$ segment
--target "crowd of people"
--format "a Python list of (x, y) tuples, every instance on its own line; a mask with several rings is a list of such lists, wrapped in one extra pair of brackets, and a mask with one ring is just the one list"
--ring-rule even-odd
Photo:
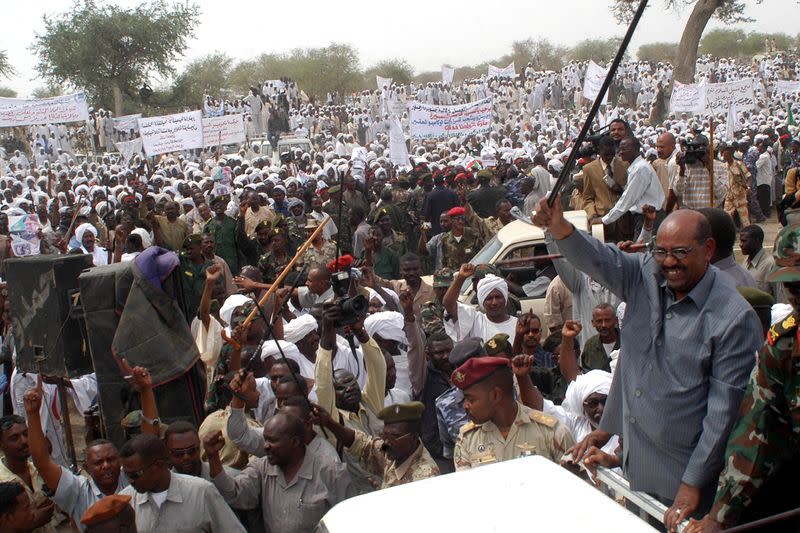
[[(290, 79), (272, 80), (235, 102), (206, 98), (206, 115), (245, 112), (251, 137), (308, 136), (312, 150), (291, 148), (269, 159), (246, 142), (234, 155), (205, 150), (126, 160), (111, 152), (79, 160), (69, 139), (89, 135), (84, 145), (111, 149), (100, 111), (81, 129), (47, 125), (6, 133), (0, 161), (0, 277), (23, 236), (12, 230), (20, 216), (39, 221), (33, 236), (40, 255), (89, 254), (94, 267), (128, 262), (143, 270), (161, 253), (180, 281), (180, 305), (206, 370), (205, 419), (199, 424), (161, 421), (150, 369), (121, 360), (120, 369), (141, 406), (125, 418), (126, 442), (87, 438), (82, 474), (71, 471), (65, 452), (54, 377), (17, 372), (13, 308), (4, 289), (0, 437), (0, 531), (311, 531), (326, 512), (347, 497), (535, 453), (591, 478), (597, 467), (619, 468), (633, 489), (653, 495), (669, 509), (657, 526), (670, 531), (689, 518), (692, 531), (713, 531), (762, 516), (797, 486), (780, 476), (796, 466), (797, 401), (796, 345), (800, 226), (794, 225), (800, 142), (792, 117), (800, 111), (800, 94), (778, 94), (774, 84), (797, 76), (797, 57), (776, 52), (749, 63), (701, 57), (697, 80), (716, 81), (757, 78), (756, 109), (741, 114), (735, 131), (710, 130), (709, 118), (667, 111), (672, 66), (639, 61), (622, 63), (596, 134), (582, 147), (573, 142), (589, 108), (580, 95), (587, 64), (571, 62), (559, 73), (524, 69), (516, 79), (468, 80), (459, 84), (392, 85), (315, 104)], [(410, 100), (446, 105), (473, 101), (492, 95), (495, 114), (490, 131), (469, 137), (407, 142), (408, 164), (394, 164), (388, 148), (388, 116)], [(470, 261), (509, 224), (543, 228), (545, 243), (514, 251), (515, 268)], [(69, 381), (69, 392), (81, 412), (97, 402), (99, 384), (92, 374)], [(771, 254), (765, 247), (762, 223), (769, 218), (785, 225)], [(576, 168), (560, 192), (553, 188), (572, 150), (581, 150)], [(588, 226), (575, 228), (563, 212), (582, 211)], [(543, 315), (524, 310), (531, 300), (544, 300)], [(585, 233), (601, 224), (605, 243)]]

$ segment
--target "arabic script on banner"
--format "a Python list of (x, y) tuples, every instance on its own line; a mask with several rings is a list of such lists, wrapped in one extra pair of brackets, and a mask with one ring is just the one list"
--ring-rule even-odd
[(491, 96), (473, 103), (450, 106), (441, 106), (424, 104), (416, 101), (408, 103), (411, 132), (411, 137), (416, 138), (463, 137), (489, 131), (491, 127), (493, 107)]

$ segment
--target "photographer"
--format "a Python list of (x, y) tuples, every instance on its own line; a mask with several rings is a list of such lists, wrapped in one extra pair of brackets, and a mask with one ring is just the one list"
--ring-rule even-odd
[[(681, 207), (692, 209), (697, 209), (707, 207), (714, 207), (718, 206), (717, 198), (725, 196), (726, 188), (723, 184), (721, 178), (727, 175), (727, 167), (723, 164), (713, 166), (715, 161), (709, 155), (708, 141), (705, 137), (699, 136), (692, 140), (683, 143), (683, 151), (675, 158), (680, 168), (674, 187), (674, 191), (681, 203)], [(714, 183), (712, 192), (711, 176), (712, 168), (714, 175)]]

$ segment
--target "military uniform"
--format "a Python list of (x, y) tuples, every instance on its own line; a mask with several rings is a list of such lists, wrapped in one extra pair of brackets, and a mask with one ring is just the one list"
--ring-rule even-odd
[(530, 409), (517, 402), (517, 415), (509, 431), (508, 435), (504, 438), (495, 424), (490, 421), (480, 424), (469, 422), (462, 427), (455, 445), (453, 454), (456, 470), (462, 470), (486, 464), (508, 460), (529, 455), (540, 455), (558, 463), (567, 450), (576, 443), (567, 428), (558, 422), (555, 418), (538, 411)]
[(303, 265), (308, 265), (310, 269), (311, 265), (326, 265), (334, 260), (336, 255), (336, 245), (330, 241), (324, 241), (322, 247), (318, 250), (314, 245), (310, 246), (296, 264), (296, 269), (300, 270)]
[(477, 232), (465, 226), (462, 237), (458, 240), (453, 234), (452, 231), (447, 233), (442, 240), (442, 266), (458, 270), (462, 264), (466, 263), (482, 248), (484, 244)]
[(407, 241), (405, 236), (395, 230), (392, 230), (392, 235), (383, 237), (383, 247), (390, 249), (395, 252), (398, 258), (406, 254), (408, 250)]
[[(371, 472), (383, 477), (381, 488), (387, 488), (439, 475), (439, 469), (417, 435), (417, 448), (400, 464), (388, 458), (386, 451), (386, 443), (382, 438), (372, 437), (361, 431), (355, 430), (354, 442), (349, 446), (349, 450), (352, 455), (358, 458), (359, 462)], [(387, 406), (380, 411), (377, 416), (387, 427), (395, 423), (408, 422), (420, 422), (425, 406), (420, 402), (410, 402)]]
[[(800, 456), (800, 342), (800, 312), (796, 309), (787, 318), (772, 325), (767, 335), (766, 342), (758, 354), (756, 366), (751, 374), (737, 421), (728, 439), (725, 468), (720, 475), (715, 502), (708, 516), (727, 527), (784, 511), (796, 505), (798, 494), (796, 478)], [(797, 253), (800, 225), (794, 224), (782, 229), (775, 242), (775, 262), (780, 268), (767, 278), (770, 282), (785, 282), (800, 281), (800, 257)], [(798, 526), (796, 518), (792, 526), (787, 522), (780, 524), (795, 532)], [(778, 530), (778, 524), (772, 524), (770, 530)]]
[[(350, 208), (346, 203), (334, 202), (330, 200), (323, 205), (323, 212), (327, 214), (332, 218), (338, 229), (337, 238), (340, 248), (340, 253), (353, 253), (353, 234), (354, 230), (350, 224)], [(339, 215), (340, 204), (341, 206), (341, 219)]]
[(444, 331), (444, 316), (445, 310), (442, 304), (437, 301), (430, 301), (423, 304), (420, 311), (420, 321), (421, 327), (426, 337), (429, 337), (438, 331)]

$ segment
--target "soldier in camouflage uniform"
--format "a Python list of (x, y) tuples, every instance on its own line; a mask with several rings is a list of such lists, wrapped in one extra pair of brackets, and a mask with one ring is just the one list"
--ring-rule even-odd
[(435, 300), (426, 302), (421, 306), (420, 313), (420, 324), (426, 338), (431, 336), (438, 331), (444, 331), (444, 315), (445, 311), (442, 303), (442, 299), (453, 279), (453, 270), (446, 268), (442, 268), (434, 274), (433, 281), (433, 286), (436, 296)]
[(460, 268), (461, 264), (468, 263), (472, 258), (485, 244), (477, 232), (465, 226), (465, 211), (463, 207), (454, 207), (448, 213), (451, 219), (452, 227), (442, 240), (442, 266), (457, 270)]
[[(300, 270), (307, 265), (309, 269), (316, 265), (326, 265), (334, 260), (336, 256), (336, 247), (334, 242), (324, 240), (321, 233), (312, 243), (305, 252), (298, 260), (295, 267), (296, 270)], [(306, 223), (305, 228), (308, 239), (319, 225), (319, 221), (310, 216)]]
[(293, 257), (298, 248), (304, 244), (307, 238), (304, 227), (299, 225), (295, 219), (291, 217), (287, 217), (277, 214), (272, 227), (282, 230), (286, 234), (288, 239), (290, 251)]
[[(720, 476), (715, 502), (709, 514), (700, 522), (692, 520), (687, 532), (716, 531), (796, 507), (798, 500), (797, 470), (800, 463), (800, 336), (798, 329), (800, 314), (800, 223), (783, 228), (777, 237), (774, 249), (775, 262), (779, 269), (769, 276), (769, 281), (783, 283), (794, 310), (788, 317), (772, 325), (757, 359), (757, 364), (751, 375), (737, 421), (729, 437), (726, 453), (726, 465)], [(799, 531), (797, 517), (790, 524), (785, 521), (767, 526), (769, 531)], [(771, 504), (784, 507), (766, 510)], [(753, 507), (761, 507), (757, 512)]]

